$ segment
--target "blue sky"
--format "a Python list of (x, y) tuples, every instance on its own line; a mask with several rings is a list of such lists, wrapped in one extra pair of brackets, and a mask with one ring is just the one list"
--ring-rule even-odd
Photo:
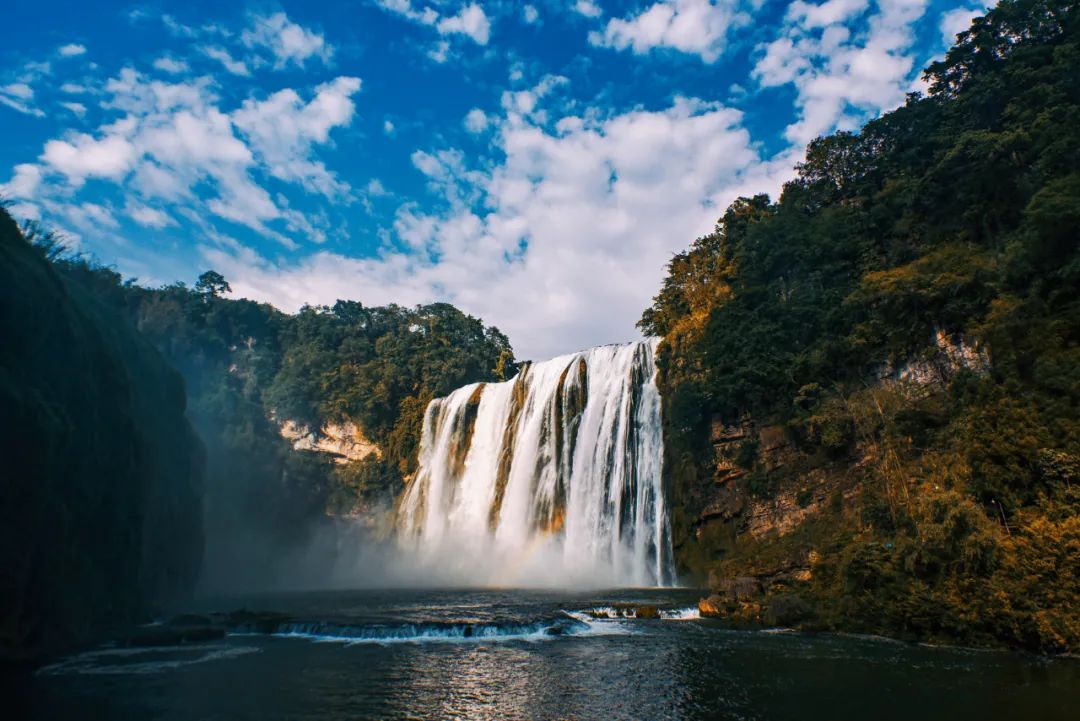
[(812, 137), (859, 124), (901, 103), (906, 92), (921, 89), (920, 72), (983, 7), (983, 0), (680, 0), (484, 2), (477, 0), (333, 0), (267, 3), (14, 1), (0, 31), (0, 191), (17, 217), (38, 220), (63, 233), (73, 247), (147, 285), (192, 280), (208, 267), (224, 273), (237, 295), (268, 301), (286, 310), (347, 297), (369, 304), (449, 301), (507, 332), (519, 356), (537, 358), (637, 337), (634, 323), (659, 286), (667, 260), (711, 226), (736, 196), (778, 190)]

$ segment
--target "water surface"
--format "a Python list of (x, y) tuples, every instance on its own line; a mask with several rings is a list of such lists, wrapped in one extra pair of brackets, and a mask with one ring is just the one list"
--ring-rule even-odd
[[(658, 590), (581, 593), (576, 592), (471, 590), (467, 591), (369, 591), (291, 594), (203, 601), (196, 610), (266, 609), (292, 616), (275, 634), (234, 633), (221, 640), (178, 647), (132, 649), (104, 648), (70, 657), (40, 672), (8, 693), (18, 719), (320, 719), (530, 719), (541, 720), (688, 719), (1073, 719), (1080, 704), (1080, 661), (1040, 659), (1018, 654), (917, 646), (880, 639), (770, 631), (736, 631), (692, 616), (698, 592)], [(660, 604), (666, 617), (658, 620), (595, 619), (588, 614), (627, 602)]]

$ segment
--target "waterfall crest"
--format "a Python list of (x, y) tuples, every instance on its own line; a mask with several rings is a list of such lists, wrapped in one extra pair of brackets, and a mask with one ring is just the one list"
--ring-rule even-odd
[(399, 539), (414, 553), (430, 561), (433, 569), (475, 582), (509, 585), (666, 585), (674, 583), (670, 529), (662, 485), (662, 434), (655, 362), (656, 339), (627, 344), (606, 346), (523, 366), (518, 375), (506, 382), (468, 385), (428, 405), (423, 426), (418, 472), (404, 493), (398, 510)]

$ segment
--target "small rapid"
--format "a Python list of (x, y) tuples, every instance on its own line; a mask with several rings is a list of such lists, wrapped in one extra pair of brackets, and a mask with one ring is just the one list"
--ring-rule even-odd
[[(268, 635), (277, 637), (300, 638), (320, 642), (332, 642), (348, 644), (447, 643), (526, 641), (546, 641), (568, 636), (603, 635), (625, 633), (625, 629), (602, 626), (593, 619), (575, 613), (563, 613), (558, 616), (527, 623), (472, 623), (468, 622), (377, 624), (354, 625), (319, 622), (283, 624)], [(229, 635), (255, 635), (241, 632)]]

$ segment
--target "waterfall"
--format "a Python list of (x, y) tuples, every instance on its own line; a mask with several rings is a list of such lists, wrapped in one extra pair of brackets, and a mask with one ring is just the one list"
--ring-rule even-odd
[(668, 585), (674, 581), (669, 520), (662, 485), (662, 435), (655, 363), (656, 339), (602, 347), (523, 366), (511, 381), (467, 385), (429, 404), (424, 418), (418, 470), (401, 499), (398, 514), (399, 539), (411, 552), (428, 561), (432, 571), (472, 582), (508, 585)]

